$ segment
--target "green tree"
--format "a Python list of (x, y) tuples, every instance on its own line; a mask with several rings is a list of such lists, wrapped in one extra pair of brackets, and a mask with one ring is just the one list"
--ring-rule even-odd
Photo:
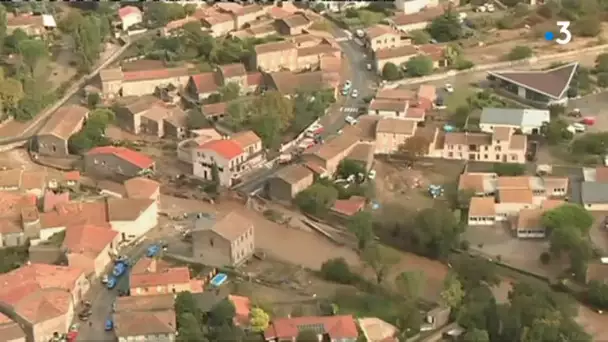
[(24, 96), (24, 92), (23, 87), (20, 81), (16, 79), (8, 77), (5, 77), (4, 73), (2, 69), (0, 69), (0, 99), (3, 110), (9, 110), (13, 109)]
[(213, 163), (211, 169), (211, 176), (212, 180), (211, 183), (207, 189), (208, 192), (213, 195), (217, 195), (219, 193), (220, 181), (219, 169), (216, 163)]
[(398, 149), (399, 153), (411, 163), (415, 163), (418, 159), (428, 153), (429, 146), (430, 142), (426, 137), (420, 135), (416, 135), (407, 139)]
[(466, 128), (469, 116), (471, 112), (471, 108), (467, 105), (462, 105), (458, 107), (457, 107), (453, 114), (450, 117), (450, 123), (456, 127), (463, 129)]
[(196, 317), (191, 313), (187, 312), (179, 315), (178, 318), (178, 333), (177, 341), (182, 342), (203, 342), (208, 341), (201, 329)]
[(597, 82), (598, 86), (605, 88), (608, 87), (608, 72), (602, 72), (597, 74)]
[(93, 109), (97, 107), (97, 105), (99, 105), (101, 101), (101, 97), (100, 97), (99, 93), (94, 92), (87, 95), (87, 104), (89, 108)]
[(381, 284), (387, 275), (391, 268), (399, 262), (399, 255), (394, 250), (379, 244), (375, 243), (367, 246), (365, 250), (362, 253), (362, 258), (365, 264), (373, 270), (377, 284)]
[(564, 204), (545, 213), (542, 218), (542, 225), (550, 230), (555, 230), (561, 227), (571, 227), (579, 231), (583, 237), (587, 235), (593, 223), (593, 216), (586, 210), (582, 206), (574, 204)]
[(356, 276), (352, 272), (349, 266), (344, 258), (337, 258), (333, 259), (330, 259), (323, 263), (321, 267), (321, 274), (324, 279), (335, 282), (343, 284), (352, 284), (355, 280)]
[(236, 313), (234, 305), (229, 299), (224, 299), (217, 304), (208, 314), (208, 323), (212, 326), (219, 327), (225, 325), (232, 326), (234, 317), (235, 317)]
[(294, 118), (293, 107), (291, 100), (287, 99), (280, 93), (276, 91), (268, 91), (254, 100), (250, 106), (251, 122), (252, 129), (260, 136), (266, 147), (275, 146), (280, 142), (280, 134), (288, 128)]
[(335, 201), (338, 197), (338, 191), (333, 187), (327, 186), (320, 183), (314, 183), (312, 186), (296, 195), (295, 202), (301, 210), (307, 213), (318, 216), (323, 216), (327, 211), (330, 206), (332, 206)]
[(184, 11), (187, 16), (191, 16), (192, 15), (196, 12), (197, 6), (196, 4), (187, 4), (182, 7), (184, 7)]
[(444, 281), (443, 289), (440, 295), (442, 302), (446, 305), (454, 309), (459, 308), (465, 295), (463, 287), (457, 276), (450, 272)]
[(250, 322), (251, 330), (255, 332), (264, 332), (269, 325), (270, 317), (264, 310), (260, 308), (255, 307), (250, 310)]
[(608, 309), (608, 285), (602, 282), (596, 281), (592, 281), (588, 283), (587, 295), (588, 301), (593, 305), (598, 308), (603, 310)]
[(500, 284), (500, 279), (497, 273), (496, 265), (488, 260), (470, 256), (465, 254), (461, 254), (452, 256), (451, 261), (452, 268), (453, 268), (458, 276), (458, 279), (466, 291), (484, 285), (494, 286)]
[(21, 29), (17, 28), (19, 29), (14, 30), (11, 35), (7, 36), (4, 41), (3, 47), (5, 48), (5, 52), (3, 49), (3, 52), (10, 53), (18, 53), (19, 51), (18, 47), (21, 42), (29, 39), (28, 35)]
[(317, 342), (319, 341), (317, 333), (313, 330), (305, 329), (299, 331), (297, 336), (296, 338), (296, 342)]
[(524, 59), (532, 57), (533, 53), (533, 51), (530, 47), (526, 46), (515, 46), (507, 55), (507, 60), (513, 61), (518, 60)]
[(188, 110), (186, 118), (186, 125), (189, 130), (193, 130), (200, 129), (207, 127), (209, 127), (209, 123), (203, 113), (198, 109), (195, 108), (193, 109)]
[(434, 64), (433, 60), (429, 57), (424, 55), (419, 55), (410, 59), (405, 63), (407, 75), (411, 77), (419, 77), (429, 75), (433, 72), (434, 68)]
[(417, 271), (412, 271), (410, 272), (403, 272), (398, 275), (395, 279), (395, 284), (400, 294), (404, 296), (407, 301), (417, 301), (422, 293), (424, 286), (425, 288), (426, 278), (423, 272)]
[(573, 32), (579, 36), (588, 37), (594, 37), (598, 36), (601, 32), (602, 28), (601, 27), (601, 21), (597, 13), (587, 15), (574, 22), (573, 28)]
[(608, 72), (608, 53), (602, 53), (597, 56), (595, 62), (595, 69), (594, 67), (595, 72), (600, 73), (604, 73)]
[(489, 336), (487, 331), (475, 328), (468, 330), (464, 335), (462, 339), (463, 342), (490, 342)]
[(155, 2), (146, 3), (144, 14), (145, 13), (146, 20), (150, 23), (153, 28), (162, 27), (171, 21), (184, 18), (186, 17), (186, 9), (181, 5), (177, 3)]
[(373, 242), (375, 237), (372, 226), (373, 222), (373, 218), (370, 212), (366, 211), (361, 211), (356, 214), (349, 219), (347, 226), (349, 231), (353, 233), (357, 239), (358, 245), (359, 250), (364, 250), (369, 244)]
[(562, 142), (570, 140), (574, 137), (573, 133), (568, 130), (568, 124), (565, 120), (561, 119), (554, 119), (547, 125), (544, 131), (544, 134), (546, 138), (548, 143), (552, 145), (556, 145)]
[(433, 246), (427, 250), (428, 256), (443, 259), (448, 255), (452, 247), (457, 245), (459, 235), (463, 231), (461, 226), (450, 209), (443, 206), (423, 209), (418, 212), (414, 219), (414, 226), (418, 227), (419, 231), (425, 231), (425, 234), (418, 234), (417, 246)]
[(32, 75), (35, 71), (40, 62), (48, 58), (48, 52), (45, 41), (34, 39), (28, 39), (20, 42), (18, 46), (18, 50), (22, 58), (24, 63)]
[(384, 80), (391, 81), (395, 81), (403, 78), (403, 74), (397, 65), (393, 64), (395, 63), (387, 62), (383, 67), (382, 72), (382, 76)]
[(409, 34), (411, 38), (413, 43), (417, 45), (428, 44), (432, 39), (432, 38), (428, 32), (423, 30), (414, 30), (416, 31), (411, 31)]
[(441, 42), (447, 42), (457, 40), (463, 37), (463, 28), (458, 17), (458, 14), (451, 10), (448, 10), (442, 15), (434, 19), (431, 23), (427, 29), (429, 33), (436, 41)]
[(241, 90), (239, 84), (234, 82), (231, 82), (221, 87), (220, 86), (219, 92), (221, 96), (222, 101), (226, 102), (231, 101), (237, 99), (240, 95)]
[(4, 6), (0, 6), (0, 55), (3, 51), (4, 43), (5, 43), (5, 39), (7, 36), (7, 16), (6, 9)]
[(357, 176), (360, 174), (366, 175), (366, 171), (364, 165), (360, 162), (350, 159), (343, 159), (339, 164), (336, 172), (336, 176), (341, 179), (346, 179), (352, 175)]

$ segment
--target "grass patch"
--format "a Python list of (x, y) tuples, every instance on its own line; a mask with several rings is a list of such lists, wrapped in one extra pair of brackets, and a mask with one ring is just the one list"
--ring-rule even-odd
[(453, 112), (459, 107), (468, 105), (467, 99), (475, 93), (471, 88), (467, 87), (463, 87), (461, 88), (455, 88), (454, 92), (447, 96), (444, 103), (450, 112)]
[(333, 303), (337, 305), (340, 314), (351, 314), (356, 317), (377, 317), (391, 324), (395, 324), (400, 317), (399, 308), (400, 301), (387, 296), (375, 293), (366, 293), (360, 292), (354, 289), (345, 289), (337, 291), (333, 299)]
[(365, 28), (381, 23), (387, 16), (383, 12), (379, 12), (363, 9), (353, 10), (355, 9), (350, 9), (342, 13), (332, 15), (333, 19), (337, 21), (342, 28), (351, 29), (358, 29)]

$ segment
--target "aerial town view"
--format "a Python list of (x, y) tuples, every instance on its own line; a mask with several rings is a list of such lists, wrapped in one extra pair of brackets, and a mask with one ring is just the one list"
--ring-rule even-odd
[(0, 342), (144, 341), (149, 342), (391, 342), (608, 341), (608, 0), (592, 0), (192, 1), (130, 2), (1, 2), (0, 10)]

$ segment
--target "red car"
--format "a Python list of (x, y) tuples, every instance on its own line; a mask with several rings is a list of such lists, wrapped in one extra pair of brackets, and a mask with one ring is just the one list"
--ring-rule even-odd
[(581, 123), (586, 124), (584, 125), (590, 126), (594, 125), (596, 121), (595, 117), (584, 117), (581, 121)]

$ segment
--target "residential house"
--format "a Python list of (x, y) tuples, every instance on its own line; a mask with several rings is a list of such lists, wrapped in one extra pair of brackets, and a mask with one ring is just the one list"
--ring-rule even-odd
[(399, 100), (383, 99), (373, 99), (370, 103), (368, 109), (368, 115), (377, 115), (388, 118), (405, 118), (407, 113), (408, 105), (409, 105), (408, 101)]
[(364, 141), (359, 143), (350, 151), (345, 159), (348, 159), (360, 163), (364, 168), (367, 171), (371, 170), (372, 165), (374, 161), (375, 143)]
[(248, 260), (253, 254), (255, 250), (254, 227), (252, 222), (240, 214), (233, 211), (218, 220), (203, 218), (198, 219), (196, 223), (196, 228), (192, 231), (193, 249), (193, 257), (205, 265), (218, 266), (237, 266)]
[(195, 101), (199, 101), (203, 100), (207, 98), (211, 95), (218, 92), (221, 86), (221, 84), (217, 78), (216, 73), (212, 72), (207, 72), (194, 75), (190, 77), (186, 86), (187, 91), (188, 95), (192, 97)]
[(218, 75), (220, 79), (221, 84), (226, 85), (232, 83), (237, 84), (242, 92), (245, 93), (248, 86), (247, 77), (247, 72), (244, 65), (240, 63), (231, 64), (218, 66)]
[(49, 30), (56, 28), (57, 26), (54, 16), (48, 14), (40, 15), (25, 14), (15, 15), (9, 13), (7, 14), (6, 33), (7, 35), (11, 35), (17, 29), (21, 30), (29, 36), (42, 36)]
[(316, 70), (320, 68), (323, 57), (332, 57), (339, 60), (341, 59), (341, 49), (327, 40), (323, 40), (320, 44), (310, 47), (302, 47), (297, 50), (297, 68), (301, 70)]
[(561, 200), (545, 200), (539, 208), (523, 209), (519, 212), (515, 226), (513, 228), (518, 238), (546, 238), (546, 228), (542, 223), (542, 218), (545, 213), (566, 203)]
[(265, 341), (279, 342), (280, 341), (294, 341), (302, 329), (311, 329), (317, 332), (319, 341), (330, 341), (353, 342), (357, 341), (359, 334), (352, 315), (339, 315), (337, 316), (316, 316), (285, 318), (277, 318), (272, 320), (269, 326), (264, 332)]
[(368, 1), (344, 2), (346, 1), (324, 0), (320, 0), (325, 6), (328, 11), (336, 13), (345, 11), (347, 9), (351, 8), (356, 9), (365, 8), (369, 6), (372, 2)]
[(229, 187), (235, 184), (240, 177), (258, 166), (265, 160), (265, 154), (262, 148), (261, 139), (251, 131), (233, 135), (230, 139), (211, 140), (201, 145), (193, 150), (193, 176), (207, 180), (212, 180), (212, 169), (214, 164), (217, 167), (219, 175), (219, 181), (220, 185)]
[(227, 34), (235, 29), (235, 21), (232, 15), (213, 10), (206, 13), (201, 19), (201, 23), (203, 27), (207, 29), (213, 37), (219, 37)]
[(201, 106), (201, 111), (204, 116), (208, 119), (214, 121), (221, 119), (223, 119), (227, 111), (228, 103), (224, 102), (217, 103), (207, 104)]
[(64, 157), (69, 155), (68, 146), (68, 141), (70, 137), (81, 129), (90, 111), (86, 108), (78, 105), (70, 105), (68, 106), (60, 107), (50, 118), (38, 133), (35, 140), (38, 153), (55, 157)]
[(187, 24), (193, 22), (201, 22), (203, 18), (197, 15), (193, 16), (187, 16), (184, 18), (174, 20), (167, 23), (164, 27), (160, 28), (158, 34), (162, 37), (173, 37), (182, 32), (181, 29)]
[(203, 292), (203, 284), (201, 280), (191, 279), (190, 271), (188, 267), (173, 267), (164, 261), (152, 258), (142, 258), (133, 266), (129, 275), (129, 284), (131, 296), (153, 296), (165, 294), (175, 294), (187, 291), (193, 293)]
[(162, 122), (158, 124), (163, 126), (162, 127), (163, 136), (176, 139), (184, 139), (187, 134), (187, 120), (188, 114), (178, 106), (169, 106), (167, 109), (167, 115), (163, 117)]
[(495, 71), (488, 72), (488, 78), (493, 84), (496, 90), (502, 94), (516, 98), (530, 104), (546, 106), (553, 104), (566, 104), (568, 100), (568, 90), (578, 67), (578, 62), (574, 62), (546, 70), (530, 71)]
[(386, 25), (379, 24), (368, 28), (365, 31), (365, 46), (373, 51), (377, 51), (383, 49), (397, 48), (403, 45), (411, 45), (411, 40), (402, 38), (402, 33), (396, 30), (391, 27)]
[(201, 130), (195, 137), (181, 141), (177, 147), (177, 156), (179, 160), (186, 163), (191, 164), (193, 163), (193, 150), (207, 142), (213, 140), (217, 140), (222, 139), (222, 135), (221, 135), (214, 129), (205, 129)]
[(80, 225), (68, 227), (65, 232), (65, 238), (61, 247), (65, 250), (69, 266), (79, 268), (83, 271), (85, 275), (100, 276), (112, 262), (112, 256), (116, 254), (116, 249), (120, 241), (120, 237), (118, 233), (111, 229), (109, 225), (102, 226), (90, 225)]
[(248, 5), (245, 5), (238, 9), (232, 12), (235, 21), (234, 24), (234, 30), (237, 30), (252, 22), (254, 22), (266, 14), (266, 8), (260, 5), (256, 4), (252, 4)]
[(85, 172), (111, 178), (133, 178), (155, 170), (155, 162), (151, 158), (144, 154), (124, 147), (111, 146), (95, 147), (87, 152), (84, 157)]
[(355, 136), (355, 135), (343, 133), (337, 137), (322, 144), (314, 147), (304, 153), (303, 157), (306, 162), (312, 163), (323, 169), (328, 173), (333, 175), (336, 171), (340, 162), (352, 151), (359, 142), (359, 137)]
[(102, 85), (102, 95), (106, 98), (111, 98), (133, 96), (142, 96), (156, 93), (158, 89), (173, 86), (177, 88), (183, 87), (187, 84), (190, 74), (188, 68), (182, 67), (171, 67), (173, 68), (152, 69), (148, 69), (132, 71), (127, 71), (117, 68), (104, 69), (100, 71), (100, 77)]
[(176, 312), (172, 309), (153, 311), (136, 311), (118, 312), (113, 314), (114, 332), (119, 342), (138, 341), (161, 341), (172, 342), (176, 340), (177, 331), (176, 320)]
[(361, 318), (357, 320), (360, 328), (367, 341), (372, 342), (393, 342), (392, 338), (396, 336), (399, 332), (397, 328), (391, 324), (384, 321), (378, 318), (374, 317), (368, 318)]
[(340, 82), (340, 73), (329, 73), (321, 71), (317, 71), (301, 73), (296, 73), (289, 71), (283, 71), (268, 74), (268, 89), (273, 89), (287, 96), (291, 96), (295, 94), (300, 90), (331, 90), (335, 98), (337, 94)]
[(527, 145), (527, 137), (524, 135), (514, 134), (514, 130), (506, 127), (494, 127), (494, 134), (484, 133), (454, 132), (443, 133), (436, 129), (429, 151), (429, 156), (449, 159), (472, 160), (492, 162), (515, 163), (525, 163), (525, 157)]
[(234, 295), (229, 295), (228, 300), (234, 305), (235, 309), (235, 316), (233, 320), (234, 325), (245, 329), (249, 327), (250, 323), (250, 310), (252, 306), (250, 298), (242, 296)]
[(352, 196), (347, 199), (338, 199), (334, 201), (334, 203), (330, 209), (330, 212), (339, 217), (348, 219), (349, 218), (364, 210), (366, 205), (366, 201), (365, 197), (359, 196)]
[(395, 0), (395, 6), (398, 11), (405, 14), (414, 14), (419, 12), (425, 9), (430, 8), (436, 7), (440, 4), (438, 0)]
[(471, 192), (473, 195), (482, 197), (485, 196), (494, 196), (496, 189), (496, 180), (498, 176), (496, 173), (464, 173), (459, 176), (458, 191)]
[(270, 179), (268, 187), (269, 191), (269, 195), (271, 199), (287, 202), (291, 202), (296, 195), (313, 184), (314, 180), (313, 172), (305, 166), (298, 164), (292, 164), (278, 171), (276, 175)]
[(284, 70), (298, 70), (297, 60), (298, 54), (296, 46), (292, 42), (286, 41), (279, 41), (256, 45), (254, 49), (255, 54), (254, 59), (254, 68), (266, 72), (272, 72)]
[(397, 47), (381, 49), (374, 52), (375, 62), (375, 70), (381, 74), (386, 64), (390, 63), (394, 64), (399, 67), (400, 66), (421, 53), (415, 46), (411, 45), (405, 45)]
[(152, 199), (138, 198), (130, 198), (126, 199), (120, 198), (106, 199), (107, 213), (107, 220), (110, 222), (112, 229), (120, 233), (121, 240), (130, 241), (134, 240), (144, 235), (158, 224), (158, 202)]
[(422, 30), (426, 28), (434, 19), (444, 14), (445, 10), (444, 6), (435, 6), (437, 7), (426, 8), (416, 13), (410, 14), (402, 13), (387, 19), (391, 26), (403, 32), (409, 32), (417, 30)]
[(160, 183), (150, 179), (142, 177), (136, 177), (125, 181), (124, 186), (126, 195), (128, 198), (139, 199), (150, 199), (160, 203)]
[[(12, 309), (27, 322), (22, 331), (23, 335), (32, 335), (34, 341), (49, 341), (56, 335), (67, 334), (72, 324), (76, 307), (80, 301), (89, 290), (90, 284), (81, 270), (77, 268), (43, 264), (27, 264), (17, 269), (0, 275), (0, 281), (3, 285), (0, 289), (0, 300), (8, 309)], [(12, 321), (5, 315), (0, 315), (0, 327), (12, 331), (12, 336), (16, 335), (18, 339), (22, 337), (18, 330), (14, 330), (18, 324)]]
[(143, 311), (150, 311), (169, 310), (174, 308), (175, 304), (175, 296), (171, 293), (165, 294), (142, 296), (121, 296), (116, 298), (114, 308), (114, 312), (118, 313), (122, 312)]
[[(156, 107), (162, 107), (162, 101), (158, 98), (151, 95), (143, 95), (145, 96), (130, 98), (126, 101), (122, 101), (122, 103), (117, 106), (116, 117), (117, 124), (124, 129), (135, 134), (140, 134), (146, 127), (144, 123), (142, 123), (142, 116), (149, 111)], [(152, 118), (151, 114), (148, 118)]]
[(596, 181), (592, 182), (588, 181), (582, 182), (581, 193), (582, 203), (586, 210), (591, 211), (608, 211), (608, 183), (600, 181)]
[(129, 5), (122, 7), (118, 10), (118, 15), (120, 19), (121, 23), (122, 29), (126, 31), (132, 26), (139, 24), (143, 22), (143, 13), (138, 7)]
[(496, 221), (496, 205), (494, 197), (472, 197), (469, 204), (468, 225), (472, 226), (477, 225), (493, 225)]
[(286, 36), (292, 36), (302, 34), (306, 30), (312, 25), (312, 20), (302, 12), (299, 12), (283, 18), (277, 20), (277, 25), (279, 33)]
[(494, 127), (507, 127), (514, 130), (518, 130), (523, 134), (540, 134), (542, 128), (550, 122), (550, 114), (548, 110), (526, 109), (489, 108), (484, 108), (482, 112), (479, 125), (482, 132), (492, 133), (494, 131)]
[(409, 138), (415, 135), (417, 126), (415, 121), (409, 120), (402, 120), (390, 118), (384, 118), (379, 120), (376, 129), (376, 133), (375, 154), (391, 154), (397, 152), (400, 146), (404, 144)]

